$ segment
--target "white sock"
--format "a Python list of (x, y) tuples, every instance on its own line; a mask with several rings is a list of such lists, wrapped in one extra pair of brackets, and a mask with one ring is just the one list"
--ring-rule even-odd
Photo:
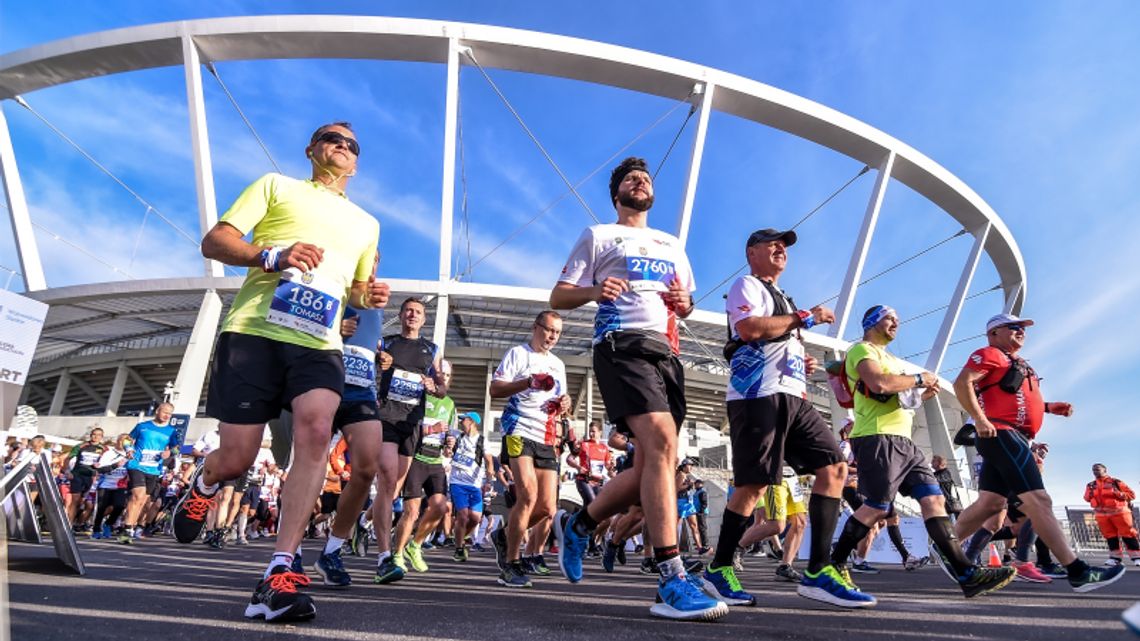
[(269, 564), (262, 578), (267, 578), (275, 567), (282, 566), (291, 569), (294, 557), (288, 553), (277, 552), (273, 555)]
[(330, 534), (324, 549), (324, 554), (330, 554), (340, 549), (346, 539)]
[(205, 485), (204, 478), (204, 473), (197, 476), (196, 485), (199, 492), (207, 496), (213, 496), (216, 492), (218, 490), (219, 484), (215, 484), (211, 486)]
[(658, 569), (662, 579), (668, 579), (676, 575), (684, 576), (685, 572), (684, 565), (680, 557), (680, 555), (658, 564)]
[(378, 561), (377, 563), (378, 567), (383, 564), (383, 562), (391, 556), (391, 551), (378, 552)]
[(295, 552), (295, 555), (299, 557), (302, 556), (302, 544), (299, 544)]

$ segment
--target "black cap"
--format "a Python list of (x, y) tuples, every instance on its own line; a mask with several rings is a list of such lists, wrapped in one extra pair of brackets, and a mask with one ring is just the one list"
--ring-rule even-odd
[(770, 228), (765, 228), (754, 232), (749, 236), (746, 247), (750, 247), (758, 243), (771, 241), (779, 239), (783, 240), (786, 246), (791, 246), (795, 244), (797, 240), (797, 235), (793, 230), (781, 231)]

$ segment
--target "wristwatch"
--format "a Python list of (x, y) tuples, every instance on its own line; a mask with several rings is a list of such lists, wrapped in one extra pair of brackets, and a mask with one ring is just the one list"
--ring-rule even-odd
[(923, 384), (923, 378), (921, 374), (915, 374), (914, 377), (915, 383), (914, 387), (921, 387)]

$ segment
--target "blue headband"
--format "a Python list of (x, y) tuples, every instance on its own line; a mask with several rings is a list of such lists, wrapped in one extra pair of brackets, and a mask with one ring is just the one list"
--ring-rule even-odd
[(863, 318), (862, 325), (864, 333), (878, 324), (881, 320), (896, 311), (889, 307), (882, 305), (877, 305), (871, 309), (870, 313)]

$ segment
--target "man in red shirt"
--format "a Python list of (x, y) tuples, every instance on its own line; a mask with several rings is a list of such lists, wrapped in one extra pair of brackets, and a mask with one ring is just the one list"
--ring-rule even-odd
[(1108, 543), (1110, 562), (1122, 564), (1121, 541), (1128, 550), (1129, 556), (1135, 565), (1140, 566), (1140, 545), (1134, 525), (1130, 504), (1135, 498), (1135, 492), (1122, 481), (1109, 476), (1105, 465), (1097, 462), (1092, 468), (1095, 479), (1087, 484), (1083, 499), (1090, 503), (1095, 513), (1095, 517), (1102, 534)]
[(1071, 586), (1078, 592), (1088, 592), (1112, 583), (1123, 575), (1123, 567), (1094, 568), (1078, 558), (1066, 541), (1060, 525), (1052, 512), (1052, 500), (1045, 490), (1041, 473), (1031, 452), (1029, 443), (1039, 431), (1045, 412), (1069, 417), (1074, 409), (1068, 402), (1044, 402), (1037, 375), (1018, 354), (1024, 344), (1027, 328), (1035, 322), (1008, 314), (999, 314), (989, 319), (985, 330), (989, 345), (971, 354), (954, 384), (957, 399), (975, 422), (977, 435), (976, 448), (983, 459), (978, 485), (979, 499), (961, 514), (956, 525), (956, 535), (963, 540), (974, 533), (985, 521), (1005, 508), (1011, 496), (1022, 502), (1019, 509), (1029, 516), (1037, 533), (1066, 568)]

